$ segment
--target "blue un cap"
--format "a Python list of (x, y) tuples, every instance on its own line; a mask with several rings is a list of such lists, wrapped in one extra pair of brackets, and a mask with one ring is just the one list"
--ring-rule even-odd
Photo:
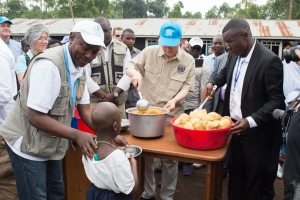
[(168, 46), (173, 47), (178, 45), (182, 36), (182, 30), (180, 25), (174, 22), (165, 22), (161, 27), (159, 37), (159, 45), (162, 46)]
[(4, 16), (0, 16), (0, 24), (7, 22), (8, 23), (13, 24), (11, 20)]

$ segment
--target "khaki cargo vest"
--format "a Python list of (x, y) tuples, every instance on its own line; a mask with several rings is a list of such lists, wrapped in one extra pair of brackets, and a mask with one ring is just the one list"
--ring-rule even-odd
[[(111, 93), (116, 85), (123, 75), (123, 65), (127, 50), (127, 46), (124, 44), (116, 40), (113, 40), (111, 44), (111, 48), (109, 49), (108, 56), (108, 62), (106, 63), (105, 61), (104, 52), (102, 51), (99, 52), (96, 58), (98, 62), (95, 64), (91, 64), (91, 76), (94, 81), (99, 85), (101, 89), (107, 93)], [(118, 100), (119, 105), (123, 104), (126, 102), (128, 93), (126, 92), (128, 91), (124, 91), (119, 95)], [(99, 103), (99, 98), (94, 96), (95, 95), (91, 95), (91, 102), (95, 103), (95, 102)]]
[[(65, 125), (70, 126), (72, 117), (73, 110), (70, 104), (70, 94), (68, 82), (66, 74), (66, 68), (64, 60), (63, 46), (49, 49), (35, 57), (30, 64), (18, 97), (13, 108), (0, 128), (0, 134), (11, 144), (12, 144), (23, 135), (23, 140), (21, 146), (21, 151), (26, 154), (53, 160), (59, 160), (63, 158), (68, 148), (69, 143), (68, 139), (57, 137), (46, 133), (30, 124), (28, 117), (28, 107), (26, 106), (28, 97), (29, 87), (30, 73), (34, 62), (39, 59), (50, 59), (58, 68), (61, 79), (61, 86), (59, 95), (52, 108), (48, 113), (49, 116), (54, 119)], [(83, 94), (86, 78), (84, 73), (78, 80), (78, 86), (76, 96), (76, 101), (80, 100)]]

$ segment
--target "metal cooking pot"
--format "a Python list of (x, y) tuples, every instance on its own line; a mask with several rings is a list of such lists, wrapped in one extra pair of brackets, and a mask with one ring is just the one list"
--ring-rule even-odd
[(163, 108), (157, 107), (150, 107), (152, 108), (156, 108), (162, 111), (162, 114), (152, 115), (148, 114), (136, 114), (132, 112), (137, 110), (136, 106), (135, 108), (130, 108), (126, 110), (128, 114), (130, 126), (129, 130), (131, 134), (137, 137), (147, 138), (158, 137), (163, 135), (165, 130), (166, 122), (166, 115), (168, 112), (168, 110)]

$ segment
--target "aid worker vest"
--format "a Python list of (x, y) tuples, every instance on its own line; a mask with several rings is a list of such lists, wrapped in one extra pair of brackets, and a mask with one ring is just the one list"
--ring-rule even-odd
[[(123, 75), (123, 65), (127, 50), (127, 46), (123, 43), (116, 40), (113, 40), (111, 44), (111, 48), (109, 48), (108, 57), (108, 63), (105, 62), (104, 52), (102, 51), (99, 52), (95, 60), (96, 62), (91, 63), (91, 76), (94, 81), (99, 85), (101, 89), (107, 93), (111, 93), (116, 85)], [(118, 104), (120, 105), (126, 103), (128, 92), (124, 91), (118, 96)], [(99, 102), (99, 98), (91, 94), (91, 102)]]
[[(23, 135), (21, 147), (21, 152), (34, 156), (54, 160), (59, 160), (63, 158), (68, 148), (69, 143), (68, 139), (57, 137), (46, 133), (30, 124), (28, 117), (27, 98), (28, 98), (30, 74), (34, 62), (39, 59), (49, 59), (57, 66), (61, 79), (61, 86), (59, 94), (52, 108), (47, 115), (66, 126), (70, 126), (72, 117), (73, 109), (70, 103), (70, 92), (66, 72), (66, 68), (64, 60), (63, 45), (58, 47), (49, 49), (35, 57), (31, 62), (21, 88), (19, 97), (16, 100), (14, 107), (5, 120), (0, 128), (0, 134), (4, 137), (6, 141), (12, 144)], [(78, 78), (78, 85), (76, 95), (76, 101), (78, 102), (81, 98), (83, 94), (86, 78), (84, 69), (84, 74)]]

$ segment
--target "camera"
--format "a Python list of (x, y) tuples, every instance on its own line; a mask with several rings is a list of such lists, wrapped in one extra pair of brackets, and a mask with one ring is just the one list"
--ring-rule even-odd
[(295, 62), (300, 61), (300, 58), (295, 54), (295, 50), (298, 49), (300, 50), (300, 45), (296, 45), (298, 46), (295, 46), (289, 49), (284, 49), (283, 52), (283, 58), (285, 59), (286, 63), (290, 63), (291, 61)]

